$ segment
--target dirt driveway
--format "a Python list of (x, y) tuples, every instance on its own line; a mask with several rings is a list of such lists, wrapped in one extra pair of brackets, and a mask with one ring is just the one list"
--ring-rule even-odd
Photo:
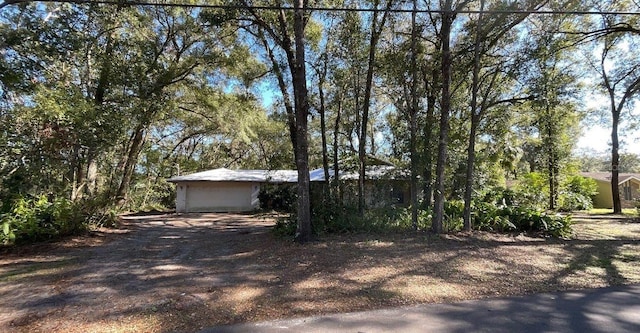
[(521, 235), (503, 235), (480, 233), (436, 236), (426, 233), (371, 235), (334, 235), (303, 246), (276, 237), (269, 231), (274, 222), (271, 217), (227, 214), (205, 214), (201, 215), (164, 215), (127, 217), (122, 228), (55, 243), (15, 249), (8, 253), (0, 253), (0, 332), (195, 332), (206, 327), (244, 322), (373, 309), (422, 303), (443, 302), (564, 290), (640, 283), (640, 223), (631, 220), (602, 217), (577, 219), (575, 240), (559, 240)]
[[(251, 267), (255, 253), (245, 253), (238, 249), (244, 244), (259, 243), (270, 237), (268, 227), (273, 225), (273, 219), (231, 214), (203, 214), (199, 215), (169, 216), (162, 215), (125, 217), (123, 228), (113, 233), (98, 234), (88, 239), (82, 238), (52, 245), (26, 249), (27, 253), (2, 254), (0, 263), (0, 330), (57, 332), (80, 331), (141, 331), (156, 330), (161, 327), (176, 328), (203, 310), (217, 288), (234, 283), (264, 278), (256, 276)], [(177, 314), (188, 317), (170, 318)]]

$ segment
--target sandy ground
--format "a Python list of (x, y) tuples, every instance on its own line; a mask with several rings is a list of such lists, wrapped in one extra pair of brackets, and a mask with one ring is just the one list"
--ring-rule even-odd
[(603, 217), (577, 217), (576, 238), (572, 240), (557, 240), (519, 235), (499, 235), (480, 233), (439, 236), (423, 233), (376, 235), (337, 235), (303, 246), (273, 236), (269, 229), (274, 223), (273, 217), (230, 214), (203, 214), (199, 215), (158, 215), (125, 217), (121, 229), (99, 232), (57, 243), (15, 248), (0, 255), (0, 332), (194, 332), (210, 326), (273, 319), (381, 308), (404, 305), (526, 294), (541, 292), (640, 283), (640, 224), (625, 218)]

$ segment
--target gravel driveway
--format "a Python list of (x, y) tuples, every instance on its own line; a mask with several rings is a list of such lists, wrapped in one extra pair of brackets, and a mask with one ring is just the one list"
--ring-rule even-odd
[(95, 325), (101, 332), (113, 321), (129, 321), (135, 330), (146, 324), (142, 314), (153, 314), (169, 304), (176, 309), (198, 308), (207, 301), (209, 293), (218, 286), (226, 284), (229, 279), (248, 278), (239, 273), (234, 276), (215, 274), (218, 265), (232, 265), (238, 261), (225, 260), (234, 244), (259, 240), (267, 234), (274, 219), (234, 214), (158, 215), (125, 217), (123, 227), (114, 234), (97, 234), (86, 244), (75, 244), (74, 240), (19, 250), (37, 254), (14, 253), (2, 254), (0, 263), (0, 331), (55, 331), (90, 330)]

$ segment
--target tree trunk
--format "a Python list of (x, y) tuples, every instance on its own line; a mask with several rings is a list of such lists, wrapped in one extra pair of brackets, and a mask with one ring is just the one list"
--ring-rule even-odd
[(556, 210), (557, 188), (557, 173), (556, 171), (558, 162), (556, 157), (554, 144), (553, 140), (554, 136), (553, 133), (555, 132), (553, 128), (551, 113), (550, 107), (547, 105), (546, 115), (547, 119), (544, 121), (548, 122), (547, 127), (547, 139), (546, 148), (548, 151), (548, 156), (547, 167), (549, 186), (549, 210)]
[(464, 224), (464, 231), (471, 231), (473, 227), (472, 223), (471, 214), (472, 193), (473, 187), (473, 175), (474, 171), (476, 154), (475, 151), (475, 147), (477, 131), (477, 122), (472, 120), (471, 128), (469, 137), (469, 141), (467, 153), (466, 179), (465, 183), (464, 206), (463, 216)]
[(418, 85), (417, 74), (418, 70), (417, 65), (417, 35), (416, 18), (417, 0), (413, 0), (412, 22), (411, 39), (411, 68), (412, 72), (411, 95), (411, 101), (409, 125), (410, 131), (410, 155), (411, 179), (410, 183), (411, 217), (413, 230), (418, 230), (418, 179), (417, 174), (418, 170), (418, 156), (416, 151), (417, 131), (417, 116), (418, 108), (417, 83)]
[[(426, 108), (427, 112), (424, 130), (424, 150), (425, 148), (423, 159), (424, 166), (423, 175), (423, 190), (424, 194), (423, 203), (425, 208), (431, 206), (433, 195), (433, 171), (432, 173), (433, 165), (433, 130), (435, 119), (435, 106), (437, 99), (436, 97), (435, 86), (430, 87), (425, 74), (425, 89), (427, 92), (427, 104)], [(437, 70), (431, 71), (432, 81), (435, 82), (438, 72)]]
[(441, 65), (442, 83), (442, 96), (439, 135), (437, 164), (436, 165), (435, 196), (433, 213), (432, 228), (433, 232), (438, 233), (443, 233), (444, 205), (445, 199), (444, 195), (445, 185), (445, 171), (447, 156), (449, 122), (451, 103), (451, 92), (450, 92), (452, 65), (452, 59), (450, 47), (451, 33), (451, 29), (455, 15), (452, 9), (452, 0), (447, 0), (443, 14), (440, 35), (442, 43)]
[(133, 137), (131, 141), (123, 168), (123, 174), (117, 191), (115, 197), (118, 205), (122, 205), (126, 201), (127, 195), (130, 185), (135, 167), (137, 163), (138, 157), (145, 140), (145, 127), (141, 124), (134, 129)]
[[(374, 72), (376, 47), (387, 17), (387, 11), (385, 11), (378, 25), (378, 11), (374, 10), (371, 25), (371, 33), (368, 54), (368, 61), (363, 106), (358, 144), (359, 175), (358, 184), (359, 197), (358, 205), (360, 216), (364, 216), (364, 212), (366, 204), (365, 195), (366, 161), (366, 150), (367, 132), (370, 106)], [(385, 8), (389, 8), (390, 2), (389, 0)], [(376, 1), (375, 7), (376, 9), (378, 4)]]
[(310, 199), (310, 186), (308, 158), (307, 124), (308, 108), (308, 93), (306, 83), (304, 20), (306, 1), (302, 0), (297, 0), (294, 4), (295, 9), (294, 22), (295, 44), (296, 57), (295, 58), (295, 70), (292, 74), (294, 90), (296, 113), (296, 132), (297, 146), (296, 163), (298, 174), (298, 221), (295, 239), (298, 243), (305, 243), (311, 240), (312, 235), (311, 224)]
[(320, 77), (318, 85), (319, 92), (320, 106), (319, 110), (321, 127), (321, 135), (322, 155), (322, 159), (324, 175), (324, 180), (325, 188), (329, 187), (328, 186), (330, 177), (329, 173), (328, 150), (327, 145), (326, 124), (326, 120), (324, 88), (324, 84), (327, 70), (326, 65), (327, 67), (326, 60), (324, 64), (323, 71), (319, 74)]
[(96, 154), (93, 149), (90, 148), (87, 155), (87, 175), (86, 179), (87, 185), (85, 189), (87, 195), (92, 196), (96, 194), (97, 190), (97, 185), (98, 167), (97, 158)]
[(484, 9), (484, 0), (480, 0), (480, 11), (477, 23), (474, 50), (474, 58), (472, 80), (471, 119), (471, 126), (467, 154), (466, 177), (465, 182), (464, 205), (463, 218), (465, 231), (472, 231), (471, 208), (472, 194), (474, 179), (475, 155), (475, 148), (477, 128), (482, 117), (482, 109), (478, 110), (479, 78), (480, 67), (481, 39), (482, 13)]
[(297, 148), (296, 150), (297, 143), (296, 126), (295, 109), (291, 102), (291, 98), (280, 66), (275, 57), (265, 38), (262, 36), (262, 41), (272, 64), (272, 68), (277, 80), (279, 88), (281, 92), (287, 116), (287, 124), (289, 128), (289, 133), (294, 155), (294, 161), (297, 161)]
[(618, 131), (620, 115), (620, 110), (616, 110), (612, 112), (612, 131), (611, 136), (612, 142), (611, 169), (612, 167), (611, 185), (613, 200), (613, 213), (618, 214), (622, 214), (622, 208), (619, 187), (619, 144)]
[(335, 192), (333, 194), (337, 202), (341, 204), (343, 203), (342, 198), (342, 192), (340, 191), (339, 166), (339, 158), (338, 151), (340, 123), (342, 110), (342, 97), (343, 96), (339, 95), (338, 100), (338, 106), (336, 111), (336, 115), (333, 132), (334, 133), (333, 142), (333, 166), (334, 180), (333, 178)]

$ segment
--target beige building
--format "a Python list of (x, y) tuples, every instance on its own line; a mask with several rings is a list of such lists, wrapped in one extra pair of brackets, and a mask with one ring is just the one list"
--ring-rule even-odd
[[(248, 212), (260, 208), (259, 196), (262, 185), (269, 184), (297, 184), (297, 170), (232, 170), (224, 168), (210, 170), (176, 177), (167, 180), (176, 185), (176, 213), (206, 212)], [(366, 176), (366, 201), (368, 206), (377, 206), (389, 204), (400, 205), (407, 205), (409, 196), (406, 172), (389, 165), (368, 166)], [(358, 177), (356, 172), (341, 171), (339, 178), (349, 185), (356, 185)], [(315, 183), (324, 182), (324, 169), (310, 170), (310, 182)], [(356, 191), (352, 187), (353, 191), (346, 191), (345, 200), (357, 200)], [(333, 175), (332, 169), (329, 175)]]
[[(636, 204), (636, 200), (640, 200), (640, 174), (626, 173), (619, 173), (619, 188), (622, 208), (634, 208)], [(613, 198), (611, 186), (611, 172), (588, 172), (581, 175), (596, 180), (598, 187), (598, 194), (594, 196), (593, 203), (595, 208), (613, 208)]]
[(258, 195), (262, 184), (271, 183), (296, 183), (298, 173), (294, 170), (232, 170), (224, 168), (220, 168), (187, 175), (174, 177), (168, 181), (176, 184), (176, 212), (180, 213), (203, 212), (243, 212), (252, 211), (259, 208)]

